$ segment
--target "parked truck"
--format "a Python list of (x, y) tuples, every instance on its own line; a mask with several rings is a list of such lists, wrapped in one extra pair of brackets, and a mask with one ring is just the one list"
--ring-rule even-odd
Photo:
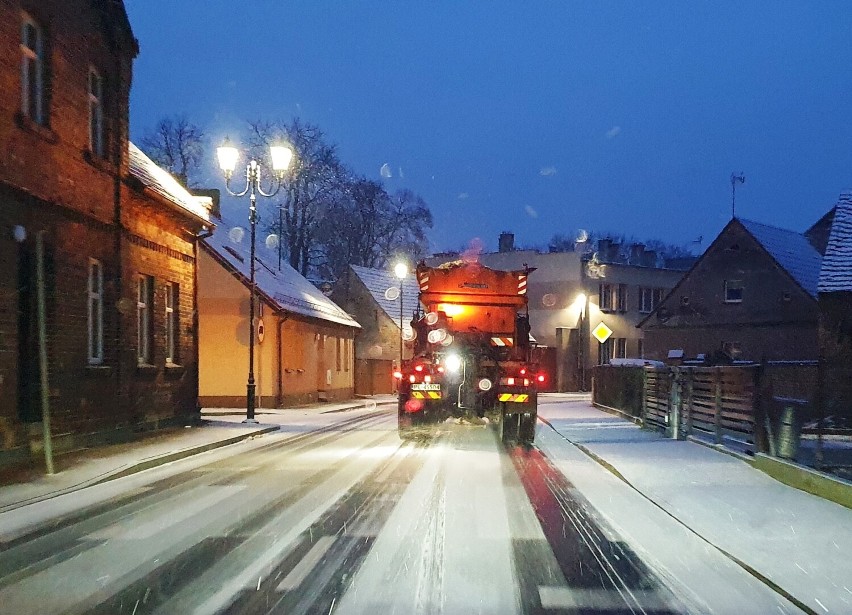
[(399, 433), (404, 439), (421, 432), (425, 426), (443, 422), (450, 418), (495, 421), (502, 441), (530, 445), (534, 441), (537, 416), (537, 386), (546, 380), (533, 359), (527, 295), (527, 279), (533, 268), (511, 271), (493, 270), (476, 261), (456, 261), (437, 267), (430, 267), (421, 261), (416, 268), (420, 306), (409, 324), (402, 325), (404, 336), (413, 346), (413, 356), (401, 365), (394, 375), (398, 380), (399, 402)]

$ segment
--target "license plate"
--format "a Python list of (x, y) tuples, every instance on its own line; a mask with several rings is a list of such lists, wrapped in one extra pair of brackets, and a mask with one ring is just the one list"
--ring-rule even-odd
[(416, 391), (440, 391), (441, 387), (439, 383), (415, 383), (411, 385), (411, 390)]

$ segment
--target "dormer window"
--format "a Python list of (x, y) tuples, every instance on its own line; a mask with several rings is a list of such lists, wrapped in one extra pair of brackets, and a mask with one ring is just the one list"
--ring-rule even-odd
[(101, 158), (105, 157), (104, 136), (103, 105), (103, 79), (96, 69), (91, 67), (89, 71), (88, 97), (89, 113), (89, 147), (91, 152), (96, 156)]
[(28, 15), (24, 14), (22, 19), (21, 36), (21, 52), (22, 56), (21, 71), (21, 96), (22, 102), (21, 113), (38, 125), (47, 125), (47, 118), (45, 100), (45, 45), (43, 29)]

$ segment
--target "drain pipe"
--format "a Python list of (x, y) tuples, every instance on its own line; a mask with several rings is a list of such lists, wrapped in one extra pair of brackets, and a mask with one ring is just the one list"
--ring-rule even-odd
[(40, 373), (40, 390), (46, 471), (48, 475), (54, 475), (53, 455), (50, 420), (50, 413), (48, 379), (48, 364), (46, 340), (45, 278), (44, 255), (44, 237), (45, 231), (41, 230), (36, 233), (36, 266), (37, 290), (38, 349)]
[(281, 310), (278, 322), (277, 348), (278, 366), (277, 372), (278, 380), (276, 407), (280, 408), (283, 404), (284, 389), (283, 382), (283, 372), (284, 368), (283, 361), (283, 325), (289, 319), (289, 314)]

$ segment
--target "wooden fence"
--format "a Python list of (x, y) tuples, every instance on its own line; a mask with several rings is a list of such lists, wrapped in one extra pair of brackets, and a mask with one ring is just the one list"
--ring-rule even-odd
[[(803, 363), (798, 365), (775, 365), (651, 367), (632, 367), (598, 366), (595, 370), (594, 402), (619, 409), (639, 417), (644, 426), (668, 432), (675, 437), (695, 436), (748, 451), (768, 451), (767, 416), (775, 420), (773, 413), (778, 394), (803, 400), (800, 420), (807, 420), (814, 394), (815, 366)], [(637, 388), (642, 397), (637, 403)], [(641, 373), (641, 384), (636, 378)]]

